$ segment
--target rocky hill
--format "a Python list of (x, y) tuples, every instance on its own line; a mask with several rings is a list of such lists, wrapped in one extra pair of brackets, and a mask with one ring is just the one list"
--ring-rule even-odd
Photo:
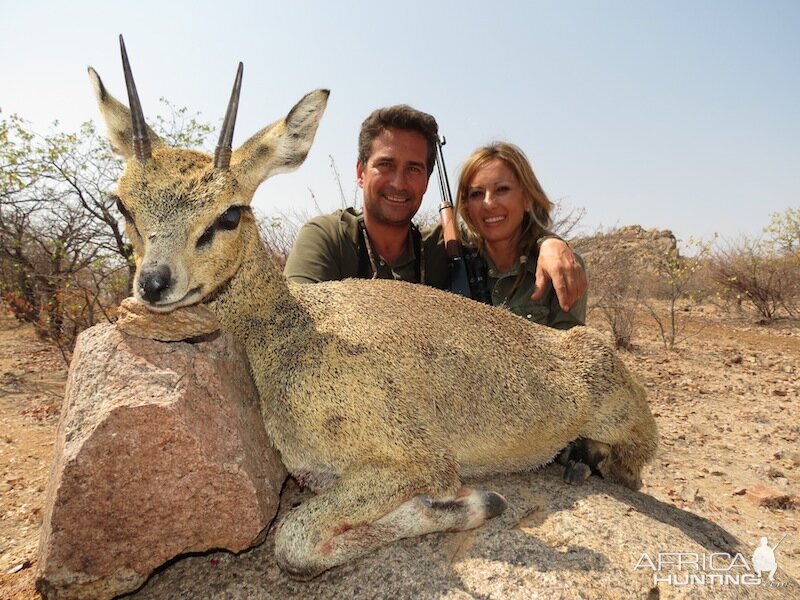
[(609, 256), (625, 256), (632, 266), (642, 266), (654, 264), (658, 259), (671, 254), (677, 252), (677, 241), (671, 230), (645, 229), (639, 225), (628, 225), (590, 236), (576, 238), (570, 241), (571, 246), (583, 256), (589, 266), (595, 263), (604, 262), (600, 255)]

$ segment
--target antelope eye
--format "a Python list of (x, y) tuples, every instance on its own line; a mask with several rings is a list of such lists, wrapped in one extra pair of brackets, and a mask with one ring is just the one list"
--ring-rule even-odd
[(197, 239), (196, 247), (199, 248), (209, 245), (213, 239), (217, 230), (231, 230), (236, 229), (240, 222), (242, 206), (232, 206), (216, 219), (213, 225), (209, 226), (201, 236)]
[(241, 208), (237, 206), (233, 206), (224, 212), (218, 219), (217, 224), (222, 229), (231, 230), (236, 228), (240, 222), (241, 212)]

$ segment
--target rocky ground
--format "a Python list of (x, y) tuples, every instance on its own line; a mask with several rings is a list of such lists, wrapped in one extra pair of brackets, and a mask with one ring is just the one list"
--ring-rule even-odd
[(44, 492), (51, 463), (55, 432), (66, 379), (66, 365), (57, 349), (38, 340), (31, 327), (19, 325), (3, 314), (0, 318), (0, 598), (18, 599), (39, 598), (33, 590), (33, 582)]
[[(761, 536), (767, 536), (771, 546), (783, 539), (775, 554), (779, 565), (789, 575), (800, 580), (800, 357), (800, 323), (784, 321), (769, 325), (758, 325), (752, 316), (727, 314), (707, 305), (680, 312), (690, 336), (670, 352), (665, 350), (654, 327), (643, 315), (633, 351), (623, 353), (624, 360), (646, 385), (661, 434), (661, 446), (657, 458), (643, 473), (644, 493), (718, 523), (754, 550)], [(32, 329), (0, 315), (0, 598), (38, 598), (33, 586), (42, 504), (66, 373), (59, 351), (37, 340)], [(682, 550), (664, 547), (663, 552)], [(599, 321), (590, 324), (603, 328)]]

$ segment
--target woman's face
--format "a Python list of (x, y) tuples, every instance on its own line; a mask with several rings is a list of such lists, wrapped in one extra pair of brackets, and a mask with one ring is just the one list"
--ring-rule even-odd
[(526, 208), (522, 186), (509, 166), (501, 159), (493, 159), (477, 171), (468, 185), (467, 194), (467, 209), (471, 220), (480, 235), (488, 244), (517, 239), (521, 231), (523, 218)]

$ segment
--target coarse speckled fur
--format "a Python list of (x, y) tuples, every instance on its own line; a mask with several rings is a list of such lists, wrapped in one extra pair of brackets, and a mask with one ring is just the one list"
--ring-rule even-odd
[[(461, 478), (537, 468), (576, 438), (593, 440), (611, 451), (597, 467), (606, 478), (633, 488), (640, 487), (640, 469), (655, 451), (658, 434), (643, 391), (601, 335), (581, 326), (565, 333), (530, 323), (506, 311), (426, 287), (401, 282), (350, 280), (301, 286), (288, 284), (262, 243), (251, 211), (243, 208), (237, 228), (218, 227), (220, 217), (232, 207), (248, 207), (256, 187), (271, 174), (296, 168), (305, 160), (327, 100), (327, 91), (310, 92), (284, 119), (259, 132), (233, 153), (230, 170), (215, 170), (209, 155), (170, 148), (154, 137), (152, 158), (142, 163), (132, 156), (129, 112), (108, 94), (93, 69), (90, 73), (116, 151), (129, 160), (117, 188), (136, 253), (137, 272), (133, 293), (157, 312), (205, 301), (245, 347), (260, 395), (265, 425), (291, 474), (321, 491), (282, 520), (275, 539), (279, 564), (293, 575), (306, 579), (393, 540), (431, 532), (472, 528), (503, 510), (505, 501), (498, 494), (462, 486)], [(142, 287), (159, 272), (168, 273), (160, 298), (144, 298)], [(212, 242), (198, 247), (200, 236), (213, 229)]]

